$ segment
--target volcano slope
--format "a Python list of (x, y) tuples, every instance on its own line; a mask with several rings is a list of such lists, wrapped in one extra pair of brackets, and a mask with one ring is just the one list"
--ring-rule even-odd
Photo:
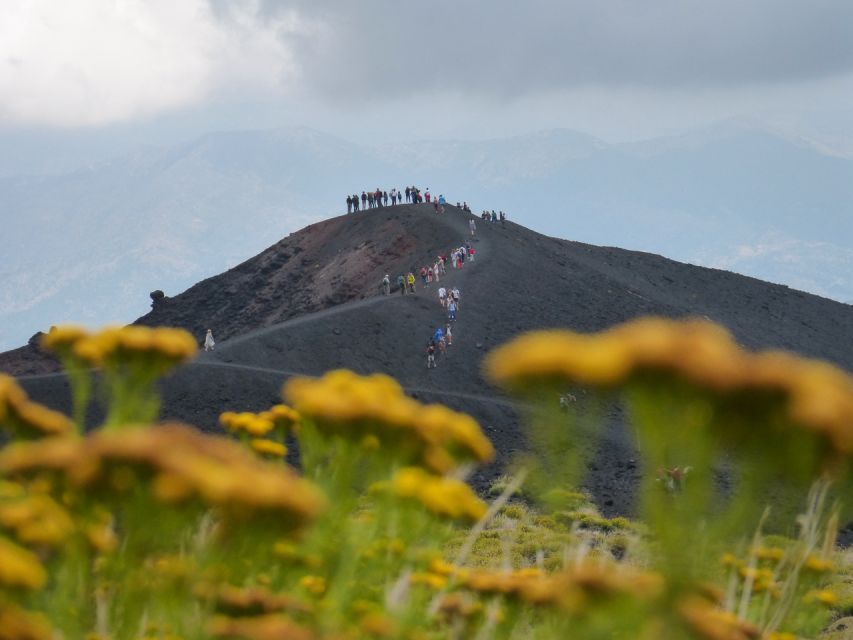
[[(481, 360), (488, 351), (523, 331), (555, 326), (591, 332), (645, 314), (706, 317), (728, 327), (744, 347), (783, 348), (826, 359), (849, 370), (853, 365), (853, 314), (850, 306), (736, 274), (678, 263), (655, 255), (549, 238), (509, 221), (505, 226), (477, 221), (476, 259), (458, 271), (449, 267), (442, 284), (461, 288), (461, 304), (452, 347), (433, 370), (426, 369), (425, 342), (446, 317), (437, 299), (437, 286), (419, 287), (415, 296), (379, 295), (381, 277), (413, 271), (465, 240), (471, 216), (451, 206), (438, 216), (430, 205), (403, 205), (328, 219), (287, 237), (253, 259), (165, 301), (138, 323), (184, 327), (200, 337), (209, 326), (219, 341), (215, 352), (205, 354), (164, 382), (164, 415), (215, 431), (221, 410), (260, 410), (280, 400), (281, 383), (292, 374), (316, 375), (341, 366), (363, 373), (384, 372), (396, 377), (412, 395), (426, 402), (439, 402), (476, 416), (498, 451), (496, 463), (478, 472), (472, 482), (483, 489), (524, 446), (516, 407), (481, 377)], [(616, 408), (595, 450), (595, 457), (585, 484), (606, 514), (632, 514), (634, 490), (639, 478), (633, 445)], [(68, 390), (62, 374), (20, 376), (30, 395), (50, 406), (68, 410)], [(0, 368), (16, 373), (48, 367), (50, 363), (29, 346), (0, 357)]]

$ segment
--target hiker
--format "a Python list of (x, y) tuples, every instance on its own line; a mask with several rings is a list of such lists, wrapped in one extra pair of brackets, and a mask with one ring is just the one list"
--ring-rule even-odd
[(406, 280), (408, 285), (408, 289), (409, 293), (414, 294), (415, 292), (415, 275), (410, 271), (407, 276)]
[(457, 306), (458, 308), (460, 301), (460, 292), (458, 288), (454, 286), (452, 290), (450, 292), (450, 296)]
[(351, 196), (353, 208), (354, 213), (359, 211), (359, 199), (357, 194), (354, 194)]
[(506, 215), (503, 211), (500, 211), (499, 216), (500, 221), (502, 227), (505, 227)]
[(373, 210), (374, 206), (374, 196), (373, 192), (369, 192), (367, 195), (368, 208)]
[(427, 272), (426, 267), (422, 267), (420, 271), (420, 275), (422, 279), (422, 283), (424, 287), (428, 286), (427, 277)]
[(452, 346), (452, 331), (451, 324), (447, 323), (445, 329), (445, 339), (447, 343), (448, 346)]
[(390, 295), (390, 290), (391, 284), (389, 275), (386, 273), (382, 281), (383, 291), (384, 295)]
[(406, 203), (410, 203), (411, 193), (410, 188), (407, 186), (405, 190), (405, 199)]
[(432, 268), (433, 272), (433, 276), (436, 283), (438, 283), (440, 279), (439, 277), (440, 275), (440, 271), (439, 264), (437, 261)]
[(435, 360), (435, 342), (431, 339), (427, 347), (427, 368), (436, 368), (437, 366)]
[(439, 327), (434, 332), (432, 340), (436, 343), (443, 339), (444, 334), (442, 329), (443, 328)]
[(469, 220), (469, 229), (472, 237), (476, 236), (475, 235), (476, 229), (476, 224), (475, 220), (472, 218), (470, 219)]
[(426, 268), (427, 283), (430, 284), (433, 282), (434, 278), (434, 274), (432, 268), (429, 266), (428, 266), (424, 268)]
[(448, 317), (450, 321), (455, 321), (457, 312), (458, 306), (454, 300), (450, 298), (447, 304)]
[(388, 201), (389, 197), (388, 192), (383, 192), (383, 198), (384, 204), (387, 208), (388, 205)]
[(456, 254), (456, 268), (458, 269), (462, 269), (463, 265), (464, 258), (463, 254), (461, 250), (457, 250)]
[(431, 195), (429, 189), (427, 188), (424, 194), (424, 198), (426, 203), (430, 203), (431, 199)]
[(442, 336), (442, 337), (437, 343), (440, 352), (442, 356), (445, 356), (446, 354), (447, 343), (446, 342), (444, 336)]
[(348, 195), (346, 199), (347, 209), (347, 214), (353, 213), (352, 212), (352, 208), (353, 204), (351, 196)]
[(467, 250), (468, 252), (468, 257), (471, 262), (475, 261), (474, 260), (475, 253), (475, 249), (472, 247)]
[(446, 204), (446, 200), (442, 193), (441, 195), (440, 193), (438, 201), (440, 205), (442, 205)]
[(390, 194), (392, 205), (393, 206), (397, 204), (397, 193), (396, 188), (392, 188)]
[(447, 299), (447, 291), (445, 287), (439, 287), (438, 292), (439, 301), (442, 307), (445, 307)]
[(207, 329), (204, 341), (204, 350), (205, 352), (209, 351), (213, 351), (215, 348), (215, 342), (212, 333), (212, 329)]
[(361, 205), (362, 210), (366, 210), (368, 208), (367, 205), (367, 196), (365, 192), (363, 191), (361, 195)]
[(399, 275), (397, 279), (397, 284), (400, 290), (401, 294), (401, 295), (405, 295), (406, 291), (406, 281), (404, 276), (403, 275)]
[(440, 273), (443, 275), (447, 274), (446, 273), (446, 257), (442, 255), (441, 255), (437, 258), (439, 258), (439, 265)]
[(493, 210), (492, 209), (491, 216), (491, 222), (494, 223), (497, 221), (497, 215), (495, 211)]

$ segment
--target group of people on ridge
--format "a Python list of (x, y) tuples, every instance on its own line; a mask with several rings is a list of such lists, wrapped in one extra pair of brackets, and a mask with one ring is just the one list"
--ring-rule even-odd
[(496, 213), (493, 209), (490, 213), (488, 210), (484, 210), (480, 216), (484, 221), (489, 222), (495, 223), (500, 221), (501, 225), (505, 227), (506, 215), (503, 211)]
[[(407, 187), (403, 191), (393, 187), (390, 191), (385, 191), (379, 188), (371, 191), (362, 191), (361, 195), (355, 194), (346, 196), (347, 213), (352, 213), (364, 210), (385, 207), (394, 205), (406, 203), (416, 204), (426, 202), (435, 204), (437, 208), (447, 203), (444, 196), (440, 194), (437, 198), (433, 197), (428, 188), (422, 194), (420, 189), (414, 186)], [(460, 208), (470, 212), (466, 202)]]

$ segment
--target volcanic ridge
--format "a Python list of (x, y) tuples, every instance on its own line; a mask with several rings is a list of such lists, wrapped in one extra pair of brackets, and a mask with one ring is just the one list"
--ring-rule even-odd
[[(497, 461), (475, 475), (471, 482), (481, 489), (502, 472), (515, 454), (525, 449), (516, 406), (483, 379), (480, 362), (488, 351), (527, 330), (560, 327), (593, 332), (639, 316), (703, 317), (726, 326), (746, 349), (780, 348), (823, 359), (849, 370), (853, 369), (853, 313), (848, 305), (733, 273), (684, 264), (651, 254), (546, 237), (515, 223), (489, 223), (449, 205), (441, 215), (428, 204), (388, 207), (328, 219), (288, 236), (255, 257), (176, 296), (160, 300), (137, 324), (183, 327), (202, 339), (207, 328), (212, 328), (218, 346), (164, 381), (163, 418), (186, 421), (208, 431), (219, 431), (218, 416), (224, 410), (259, 411), (279, 401), (282, 382), (292, 374), (319, 375), (333, 368), (348, 368), (360, 373), (384, 372), (394, 377), (415, 397), (426, 402), (439, 402), (474, 416), (497, 448)], [(415, 272), (470, 238), (469, 219), (476, 220), (476, 259), (459, 271), (449, 266), (440, 284), (461, 289), (461, 303), (451, 346), (434, 369), (427, 370), (425, 348), (432, 333), (447, 320), (434, 283), (425, 289), (418, 278), (416, 295), (381, 295), (381, 277)], [(618, 409), (614, 409), (585, 483), (605, 514), (630, 514), (640, 474), (632, 444)], [(33, 398), (53, 408), (69, 411), (69, 389), (56, 363), (32, 344), (0, 355), (0, 370), (15, 375)]]

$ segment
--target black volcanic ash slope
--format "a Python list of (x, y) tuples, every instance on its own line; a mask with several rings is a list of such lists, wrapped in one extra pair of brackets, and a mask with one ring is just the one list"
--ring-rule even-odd
[[(788, 348), (853, 369), (853, 347), (847, 339), (853, 329), (853, 314), (849, 306), (743, 276), (682, 264), (654, 255), (549, 238), (508, 222), (505, 228), (478, 220), (477, 257), (460, 272), (450, 269), (447, 281), (462, 289), (462, 303), (451, 350), (435, 370), (426, 370), (424, 348), (430, 333), (444, 320), (434, 286), (413, 296), (375, 296), (383, 273), (396, 274), (420, 265), (466, 238), (469, 216), (452, 207), (438, 217), (429, 205), (392, 207), (330, 219), (292, 235), (251, 260), (219, 276), (205, 280), (139, 320), (143, 324), (182, 326), (200, 337), (209, 325), (220, 341), (214, 354), (205, 354), (165, 383), (164, 417), (184, 420), (213, 431), (221, 410), (260, 410), (279, 400), (280, 383), (291, 373), (319, 374), (331, 368), (346, 367), (365, 373), (379, 371), (391, 374), (421, 400), (441, 402), (476, 416), (494, 442), (500, 459), (474, 479), (482, 487), (523, 444), (514, 407), (481, 378), (480, 365), (485, 352), (523, 331), (554, 326), (594, 331), (640, 315), (703, 316), (727, 326), (744, 346)], [(587, 482), (606, 513), (629, 513), (638, 473), (618, 412), (614, 415)], [(35, 378), (23, 381), (33, 396), (53, 406), (68, 404), (62, 378)]]

